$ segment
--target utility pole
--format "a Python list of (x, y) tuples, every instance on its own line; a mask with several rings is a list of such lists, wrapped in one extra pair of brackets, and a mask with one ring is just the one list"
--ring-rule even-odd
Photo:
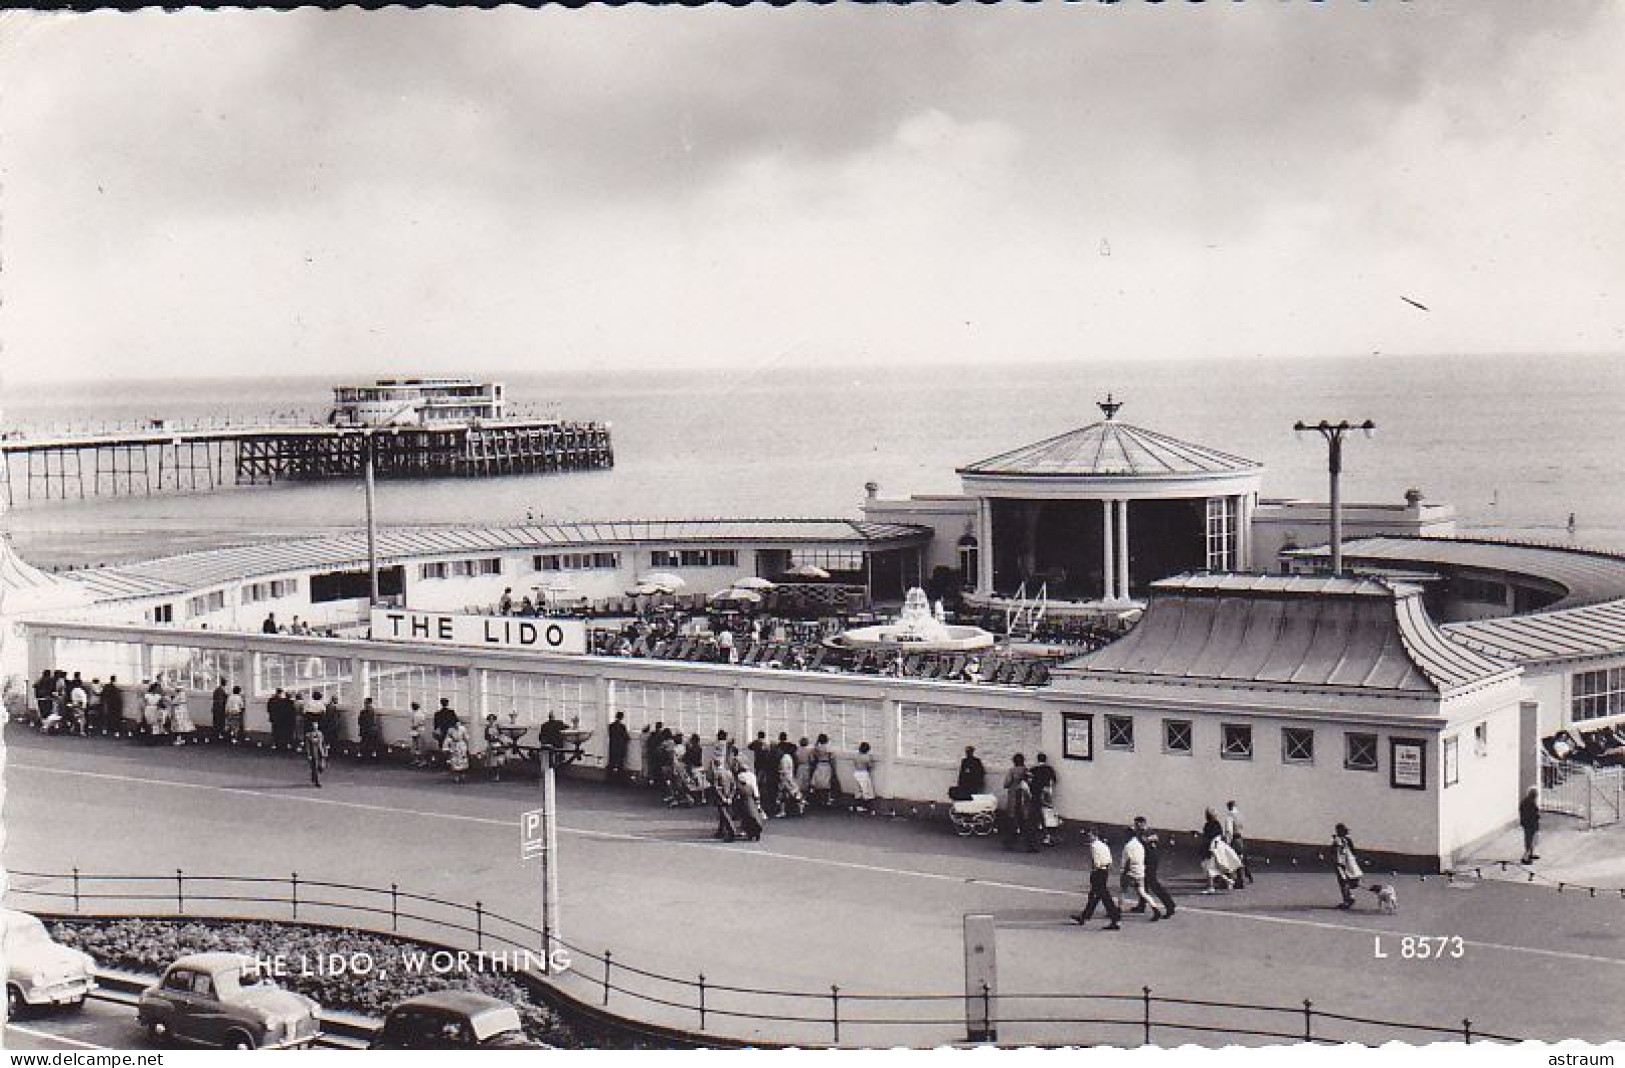
[(375, 431), (370, 428), (363, 432), (364, 451), (364, 469), (369, 590), (369, 608), (374, 609), (379, 608), (379, 588), (376, 543), (375, 468)]
[(1342, 466), (1342, 447), (1344, 436), (1351, 430), (1361, 430), (1369, 437), (1375, 428), (1374, 422), (1368, 419), (1355, 425), (1346, 419), (1334, 424), (1324, 419), (1314, 424), (1299, 421), (1294, 424), (1294, 431), (1300, 435), (1310, 431), (1318, 432), (1328, 444), (1331, 571), (1334, 576), (1343, 572), (1340, 477)]

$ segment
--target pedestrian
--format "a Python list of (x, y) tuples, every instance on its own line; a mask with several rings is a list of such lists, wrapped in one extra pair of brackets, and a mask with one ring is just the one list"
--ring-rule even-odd
[(339, 703), (336, 689), (322, 706), (321, 713), (321, 728), (327, 739), (331, 751), (335, 753), (340, 752), (348, 740), (345, 723)]
[(768, 739), (765, 731), (759, 731), (755, 739), (748, 747), (751, 754), (752, 771), (759, 789), (766, 788), (766, 795), (759, 797), (765, 812), (770, 815), (776, 810), (777, 790), (777, 772), (778, 754)]
[(652, 728), (646, 725), (642, 732), (642, 740), (644, 748), (643, 757), (646, 785), (656, 788), (664, 786), (661, 770), (663, 722), (657, 721)]
[(221, 677), (211, 695), (211, 723), (214, 739), (223, 740), (226, 735), (226, 705), (229, 694), (226, 684), (227, 680)]
[(294, 712), (292, 700), (282, 688), (277, 688), (272, 696), (267, 702), (267, 714), (270, 721), (273, 751), (291, 748), (294, 740)]
[(1223, 826), (1213, 809), (1206, 809), (1204, 815), (1204, 824), (1201, 834), (1203, 849), (1202, 868), (1207, 878), (1207, 886), (1201, 893), (1210, 894), (1229, 889), (1233, 886), (1231, 875), (1240, 864), (1231, 862), (1235, 855), (1224, 841)]
[(277, 623), (274, 612), (268, 614), (262, 623), (261, 630), (262, 634), (269, 634), (273, 635), (279, 633), (280, 628)]
[(1086, 925), (1092, 918), (1097, 905), (1103, 906), (1109, 922), (1105, 930), (1120, 930), (1121, 911), (1111, 892), (1109, 881), (1112, 858), (1109, 845), (1091, 830), (1085, 830), (1083, 837), (1089, 856), (1089, 890), (1084, 909), (1073, 918), (1078, 925)]
[(1148, 891), (1146, 883), (1146, 846), (1133, 827), (1129, 833), (1121, 852), (1121, 867), (1123, 891), (1123, 905), (1127, 905), (1131, 893), (1136, 899), (1135, 907), (1125, 910), (1137, 914), (1150, 913), (1150, 919), (1153, 923), (1162, 918), (1165, 910), (1161, 902)]
[(188, 693), (184, 687), (176, 687), (168, 696), (170, 729), (174, 736), (172, 744), (176, 746), (187, 744), (197, 729), (189, 713), (188, 703)]
[(1523, 832), (1524, 844), (1524, 852), (1521, 863), (1528, 866), (1541, 857), (1535, 852), (1541, 819), (1538, 787), (1530, 786), (1519, 803), (1519, 821)]
[(470, 745), (469, 732), (459, 719), (455, 719), (447, 730), (442, 745), (447, 755), (447, 763), (457, 785), (464, 783), (470, 760)]
[(224, 724), (226, 739), (229, 744), (237, 745), (243, 737), (246, 708), (246, 703), (240, 686), (233, 686), (226, 699), (225, 706)]
[(68, 715), (68, 731), (81, 736), (86, 736), (89, 713), (89, 691), (76, 672), (68, 691), (67, 703)]
[(103, 729), (108, 734), (122, 733), (124, 725), (124, 698), (122, 690), (118, 683), (116, 676), (111, 676), (101, 692), (101, 710)]
[(498, 604), (498, 613), (503, 616), (508, 616), (513, 614), (514, 610), (514, 601), (512, 588), (510, 587), (504, 589)]
[(853, 759), (854, 768), (853, 777), (855, 796), (853, 811), (868, 814), (874, 814), (874, 805), (877, 795), (873, 778), (874, 759), (869, 742), (863, 741)]
[(44, 669), (34, 684), (34, 692), (37, 721), (42, 730), (45, 721), (51, 717), (55, 710), (55, 680), (51, 669)]
[(1011, 759), (1011, 765), (1004, 780), (1006, 824), (1005, 850), (1013, 850), (1019, 842), (1024, 842), (1028, 852), (1039, 852), (1036, 807), (1032, 792), (1029, 774), (1023, 753), (1015, 753)]
[(1236, 856), (1238, 863), (1234, 878), (1235, 888), (1240, 889), (1249, 883), (1256, 881), (1247, 862), (1246, 844), (1243, 816), (1235, 800), (1228, 800), (1226, 807), (1226, 814), (1223, 821), (1223, 831), (1224, 839)]
[(1137, 816), (1134, 820), (1134, 833), (1144, 848), (1145, 868), (1144, 886), (1163, 907), (1167, 917), (1172, 917), (1177, 909), (1171, 896), (1161, 883), (1159, 876), (1161, 852), (1161, 844), (1159, 836), (1149, 828), (1145, 817)]
[(692, 733), (682, 749), (680, 760), (682, 788), (686, 793), (689, 807), (702, 805), (707, 802), (708, 787), (703, 769), (706, 757), (700, 737), (697, 733)]
[(833, 804), (834, 794), (834, 771), (833, 756), (827, 734), (818, 734), (816, 742), (810, 753), (809, 796), (812, 802), (827, 808)]
[(951, 800), (969, 800), (973, 795), (985, 792), (986, 776), (985, 766), (977, 755), (975, 746), (966, 746), (964, 758), (960, 761), (956, 784), (950, 795)]
[(1342, 902), (1337, 906), (1340, 910), (1351, 910), (1354, 902), (1352, 891), (1359, 887), (1363, 873), (1357, 858), (1353, 841), (1347, 826), (1340, 822), (1335, 825), (1332, 843), (1335, 867)]
[(780, 748), (777, 774), (778, 794), (776, 817), (801, 816), (804, 811), (804, 799), (796, 780), (795, 753), (794, 746), (787, 743)]
[(731, 761), (736, 781), (735, 811), (739, 829), (747, 841), (760, 841), (767, 817), (761, 805), (760, 783), (752, 765), (736, 757)]
[(508, 760), (508, 743), (500, 728), (497, 715), (493, 713), (487, 713), (483, 731), (485, 744), (484, 759), (490, 780), (494, 782), (500, 781), (502, 772)]
[(712, 836), (731, 843), (739, 836), (739, 830), (734, 811), (737, 787), (736, 777), (725, 760), (711, 769), (710, 798), (717, 813), (717, 826)]
[(308, 719), (303, 737), (304, 749), (312, 785), (318, 788), (322, 788), (321, 775), (326, 768), (329, 752), (326, 740), (320, 729), (319, 719)]
[(372, 697), (364, 697), (362, 706), (358, 713), (358, 759), (364, 761), (381, 759), (384, 749), (381, 720)]
[(626, 765), (630, 739), (623, 712), (617, 712), (613, 721), (608, 728), (608, 759), (605, 776), (612, 782), (622, 782), (626, 777)]
[(795, 773), (797, 790), (805, 797), (810, 798), (812, 767), (813, 746), (807, 737), (801, 737), (795, 751)]
[(441, 697), (439, 707), (435, 712), (433, 718), (433, 729), (436, 749), (444, 749), (446, 735), (459, 721), (457, 713), (450, 706), (449, 698)]
[(429, 752), (427, 740), (429, 736), (427, 716), (419, 703), (415, 701), (410, 703), (410, 720), (409, 735), (412, 767), (424, 767), (429, 761)]
[(1055, 833), (1061, 824), (1055, 807), (1055, 795), (1058, 778), (1055, 768), (1049, 762), (1045, 753), (1036, 753), (1034, 764), (1029, 773), (1029, 779), (1037, 809), (1041, 844), (1045, 846), (1055, 846)]
[(145, 744), (158, 744), (162, 739), (166, 731), (167, 700), (164, 695), (160, 684), (155, 680), (150, 682), (142, 696), (142, 717), (143, 739)]

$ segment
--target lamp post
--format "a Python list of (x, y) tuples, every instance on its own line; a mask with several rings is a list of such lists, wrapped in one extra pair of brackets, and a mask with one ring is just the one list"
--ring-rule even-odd
[(1374, 422), (1368, 419), (1356, 424), (1345, 420), (1335, 423), (1324, 420), (1311, 424), (1300, 420), (1294, 424), (1294, 431), (1300, 435), (1309, 431), (1317, 432), (1327, 441), (1328, 451), (1331, 569), (1333, 575), (1342, 574), (1342, 525), (1340, 483), (1342, 464), (1342, 447), (1344, 436), (1351, 430), (1362, 430), (1369, 437), (1375, 428)]
[(363, 453), (366, 510), (366, 524), (369, 588), (369, 609), (376, 609), (379, 605), (379, 589), (376, 542), (375, 475), (375, 429), (369, 428), (363, 432), (364, 449)]

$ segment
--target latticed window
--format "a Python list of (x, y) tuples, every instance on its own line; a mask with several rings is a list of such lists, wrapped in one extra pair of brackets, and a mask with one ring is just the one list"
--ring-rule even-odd
[(1283, 760), (1288, 763), (1312, 764), (1314, 760), (1314, 730), (1307, 728), (1282, 728), (1282, 748)]
[(1193, 724), (1189, 720), (1164, 719), (1163, 723), (1164, 733), (1164, 752), (1190, 755), (1192, 748)]
[(1237, 501), (1236, 497), (1213, 497), (1206, 501), (1206, 568), (1210, 571), (1226, 571), (1234, 569), (1237, 555), (1236, 539), (1239, 520)]
[(1105, 745), (1107, 749), (1134, 750), (1134, 720), (1131, 716), (1108, 715), (1105, 717), (1106, 735)]
[(1572, 678), (1573, 694), (1571, 705), (1571, 719), (1576, 722), (1625, 713), (1625, 668), (1610, 668), (1601, 670), (1576, 673)]
[(1251, 725), (1241, 724), (1223, 724), (1221, 728), (1221, 757), (1228, 759), (1250, 760), (1253, 756), (1253, 738)]
[(1378, 771), (1378, 737), (1374, 734), (1350, 732), (1345, 735), (1345, 767), (1351, 770)]

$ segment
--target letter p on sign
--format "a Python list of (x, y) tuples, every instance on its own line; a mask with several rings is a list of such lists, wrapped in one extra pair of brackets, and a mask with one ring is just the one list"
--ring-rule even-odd
[(543, 855), (546, 848), (544, 825), (545, 810), (538, 809), (523, 812), (521, 822), (521, 854), (522, 860), (534, 859)]

